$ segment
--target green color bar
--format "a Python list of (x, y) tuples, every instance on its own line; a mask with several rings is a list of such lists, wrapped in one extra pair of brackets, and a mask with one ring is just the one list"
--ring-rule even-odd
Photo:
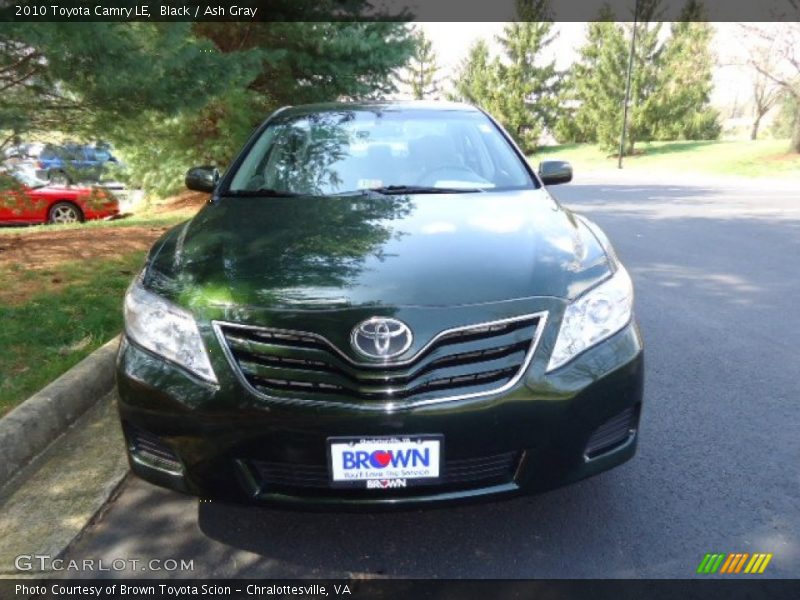
[(710, 559), (712, 555), (707, 553), (704, 557), (697, 569), (696, 573), (703, 573), (707, 572), (705, 570)]
[(709, 570), (708, 572), (712, 574), (717, 572), (723, 561), (726, 555), (722, 554), (718, 554), (720, 555), (715, 555), (716, 559), (713, 564), (709, 564)]

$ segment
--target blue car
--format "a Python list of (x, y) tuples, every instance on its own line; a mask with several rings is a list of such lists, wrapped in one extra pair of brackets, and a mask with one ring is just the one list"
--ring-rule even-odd
[(38, 177), (54, 183), (69, 184), (79, 181), (99, 181), (109, 164), (118, 164), (117, 159), (112, 155), (109, 147), (105, 145), (90, 145), (68, 144), (61, 146), (48, 144), (39, 154), (36, 173)]

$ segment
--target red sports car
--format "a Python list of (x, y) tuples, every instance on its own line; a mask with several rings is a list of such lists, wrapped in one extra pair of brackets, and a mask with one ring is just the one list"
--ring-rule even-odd
[(54, 223), (72, 223), (92, 219), (110, 218), (119, 214), (118, 200), (108, 191), (100, 187), (51, 185), (27, 171), (20, 169), (4, 172), (0, 171), (0, 223), (5, 224)]

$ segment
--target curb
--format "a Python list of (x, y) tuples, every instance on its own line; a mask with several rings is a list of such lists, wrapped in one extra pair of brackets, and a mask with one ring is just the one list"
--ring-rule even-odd
[(129, 470), (123, 437), (116, 408), (116, 390), (112, 389), (89, 409), (46, 449), (15, 475), (9, 485), (0, 492), (0, 551), (0, 581), (11, 578), (63, 577), (50, 565), (32, 563), (30, 569), (19, 569), (16, 564), (21, 552), (31, 556), (48, 556), (52, 558), (63, 558), (71, 544), (76, 543), (85, 530), (101, 519), (106, 506), (120, 493)]
[(114, 367), (120, 336), (117, 336), (92, 353), (71, 369), (21, 404), (0, 420), (0, 446), (3, 452), (3, 458), (0, 462), (0, 487), (9, 482), (18, 471), (44, 450), (74, 422), (98, 401), (111, 391), (115, 383)]

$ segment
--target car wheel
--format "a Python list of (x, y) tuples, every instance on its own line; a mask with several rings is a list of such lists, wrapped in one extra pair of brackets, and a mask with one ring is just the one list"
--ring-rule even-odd
[(83, 215), (80, 209), (75, 205), (69, 202), (58, 202), (50, 208), (48, 222), (56, 224), (70, 223), (83, 222)]
[(48, 175), (50, 183), (60, 185), (70, 185), (70, 180), (66, 173), (62, 171), (51, 171)]

